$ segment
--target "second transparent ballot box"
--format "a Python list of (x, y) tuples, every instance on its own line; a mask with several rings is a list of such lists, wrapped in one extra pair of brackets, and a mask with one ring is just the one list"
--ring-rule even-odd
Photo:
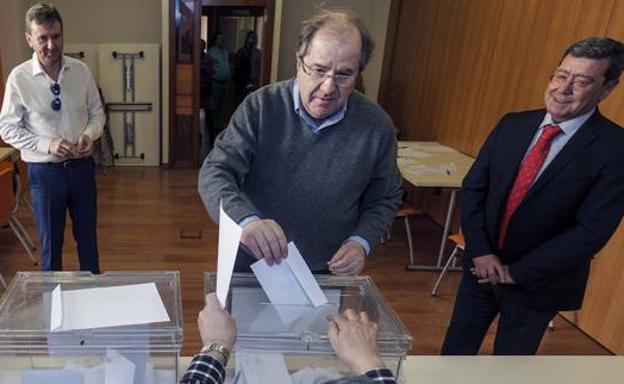
[[(380, 330), (378, 340), (379, 350), (385, 365), (398, 377), (407, 352), (411, 347), (411, 337), (397, 315), (387, 303), (370, 278), (366, 276), (344, 276), (318, 275), (314, 276), (328, 300), (328, 304), (316, 308), (308, 306), (284, 305), (272, 305), (253, 274), (233, 273), (226, 306), (237, 322), (237, 339), (234, 349), (235, 355), (245, 352), (256, 353), (283, 353), (289, 373), (308, 367), (330, 368), (345, 376), (355, 374), (337, 358), (331, 346), (328, 336), (328, 316), (350, 309), (367, 312), (371, 320), (378, 323)], [(205, 277), (205, 292), (210, 293), (216, 290), (216, 274), (206, 272)]]
[(120, 382), (138, 384), (173, 384), (177, 382), (179, 357), (182, 340), (182, 317), (179, 272), (109, 272), (99, 275), (83, 272), (18, 272), (0, 302), (0, 384), (61, 383), (71, 384)]

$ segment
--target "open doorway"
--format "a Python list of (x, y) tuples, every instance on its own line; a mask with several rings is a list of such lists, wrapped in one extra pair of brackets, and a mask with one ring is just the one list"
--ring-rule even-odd
[(200, 129), (204, 129), (200, 156), (203, 160), (215, 138), (227, 125), (233, 113), (246, 96), (268, 82), (268, 78), (262, 81), (262, 63), (265, 22), (265, 8), (260, 6), (203, 6), (200, 27), (201, 48), (206, 47), (206, 51), (202, 52), (201, 74), (201, 86), (200, 92), (202, 113), (200, 117)]
[[(193, 165), (198, 167), (213, 143), (216, 135), (226, 127), (235, 109), (248, 93), (270, 82), (274, 8), (274, 0), (170, 0), (180, 9), (185, 6), (188, 14), (186, 18), (172, 18), (172, 24), (174, 40), (171, 50), (175, 55), (170, 76), (174, 76), (170, 106), (170, 160), (173, 167)], [(190, 42), (193, 49), (190, 57), (184, 57), (175, 45), (184, 45)], [(186, 30), (185, 39), (179, 39), (182, 26)], [(190, 29), (189, 22), (193, 24)], [(177, 13), (184, 16), (183, 12)]]

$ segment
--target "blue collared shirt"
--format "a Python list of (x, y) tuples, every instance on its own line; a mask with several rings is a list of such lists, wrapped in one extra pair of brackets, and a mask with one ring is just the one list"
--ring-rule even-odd
[(332, 115), (323, 120), (319, 123), (309, 115), (302, 104), (299, 89), (298, 80), (295, 78), (293, 85), (293, 94), (294, 110), (297, 115), (316, 133), (323, 129), (336, 124), (344, 118), (347, 108), (347, 103)]
[(595, 110), (595, 108), (587, 113), (561, 123), (556, 123), (548, 112), (546, 114), (538, 130), (537, 130), (525, 155), (523, 161), (536, 143), (545, 126), (551, 124), (559, 126), (563, 132), (554, 138), (551, 144), (550, 150), (543, 164), (535, 178), (534, 182), (538, 179), (543, 172), (583, 124), (588, 120)]

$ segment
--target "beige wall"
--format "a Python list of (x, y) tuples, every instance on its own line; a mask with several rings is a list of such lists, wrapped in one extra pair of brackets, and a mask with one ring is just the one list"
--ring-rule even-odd
[(76, 43), (161, 43), (161, 0), (50, 0), (59, 10), (63, 17), (65, 26), (64, 37), (67, 42)]
[(325, 9), (344, 9), (353, 13), (361, 18), (371, 34), (376, 46), (373, 56), (363, 74), (366, 92), (371, 99), (377, 100), (379, 86), (390, 4), (390, 0), (330, 0), (326, 1), (312, 0), (289, 0), (283, 2), (282, 9), (278, 72), (277, 79), (282, 80), (292, 77), (295, 72), (295, 49), (301, 22), (313, 14), (317, 8), (321, 6)]
[(22, 0), (2, 0), (2, 9), (0, 13), (0, 44), (2, 52), (2, 66), (4, 79), (6, 79), (9, 73), (15, 66), (28, 58), (32, 54), (25, 41), (24, 34), (24, 17), (27, 7), (27, 2)]

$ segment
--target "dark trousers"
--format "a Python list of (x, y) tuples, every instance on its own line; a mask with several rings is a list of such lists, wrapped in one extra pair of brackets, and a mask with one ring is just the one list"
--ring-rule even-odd
[(95, 167), (92, 157), (87, 159), (71, 160), (61, 163), (28, 163), (29, 181), (38, 235), (41, 247), (41, 271), (62, 271), (62, 257), (66, 212), (68, 210), (72, 221), (73, 235), (77, 245), (80, 265), (81, 270), (99, 274), (99, 257), (97, 248), (96, 227), (97, 216), (96, 209)]
[(487, 331), (497, 314), (500, 314), (494, 345), (494, 355), (534, 355), (537, 351), (546, 328), (556, 313), (556, 311), (533, 309), (505, 299), (505, 293), (502, 287), (489, 284), (479, 284), (473, 276), (464, 274), (459, 288), (451, 321), (442, 348), (441, 355), (472, 355), (477, 354)]

